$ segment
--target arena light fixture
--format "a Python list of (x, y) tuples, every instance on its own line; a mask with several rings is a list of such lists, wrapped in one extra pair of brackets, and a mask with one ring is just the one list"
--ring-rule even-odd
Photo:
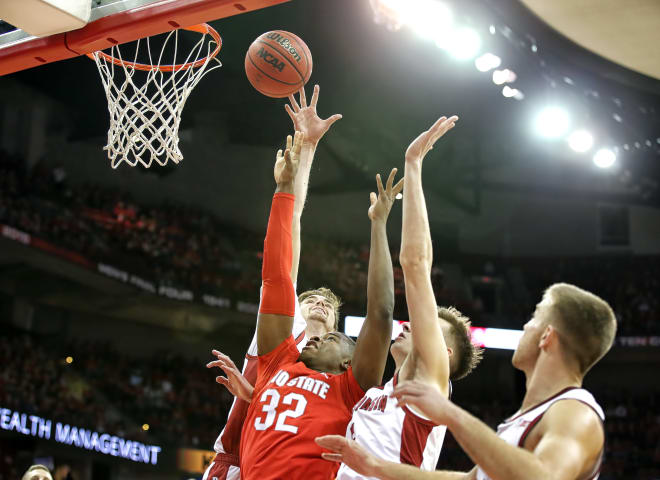
[(394, 14), (401, 18), (404, 14), (406, 9), (406, 2), (403, 0), (378, 0), (377, 3), (379, 3), (385, 8), (389, 10), (391, 14)]
[(507, 85), (505, 85), (502, 90), (502, 95), (507, 98), (512, 98), (521, 93), (518, 89), (512, 88)]
[(482, 347), (510, 350), (515, 350), (523, 334), (523, 330), (518, 330), (495, 328), (471, 327), (472, 343)]
[(486, 53), (475, 59), (475, 66), (479, 72), (487, 72), (494, 68), (500, 67), (501, 63), (501, 58), (491, 53)]
[(593, 147), (594, 139), (591, 133), (585, 130), (575, 130), (568, 138), (568, 143), (570, 148), (576, 152), (581, 153), (587, 152)]
[(565, 134), (569, 127), (570, 119), (567, 111), (559, 107), (547, 107), (539, 113), (535, 120), (534, 125), (537, 134), (544, 138), (553, 139), (560, 138)]
[(459, 60), (469, 60), (477, 56), (481, 48), (481, 37), (474, 29), (466, 27), (455, 29), (451, 34), (451, 42), (447, 42), (445, 48), (451, 56)]
[[(472, 342), (477, 345), (488, 348), (515, 350), (523, 333), (522, 330), (503, 329), (497, 328), (471, 327), (472, 338)], [(349, 336), (354, 337), (358, 336), (365, 319), (364, 317), (356, 316), (346, 316), (344, 319), (344, 333)], [(406, 321), (393, 320), (392, 339), (394, 341), (403, 330), (403, 325)]]
[(512, 70), (506, 69), (500, 70), (495, 70), (492, 75), (492, 79), (493, 83), (497, 85), (501, 85), (507, 83), (512, 83), (517, 79), (517, 75)]
[(437, 37), (439, 32), (443, 32), (449, 30), (453, 21), (453, 16), (451, 10), (443, 3), (433, 0), (380, 0), (381, 5), (393, 15), (395, 16), (400, 23), (409, 27), (422, 37), (434, 39)]
[(600, 168), (605, 169), (612, 167), (616, 161), (616, 157), (615, 153), (611, 150), (606, 148), (602, 148), (594, 154), (593, 159), (594, 164)]

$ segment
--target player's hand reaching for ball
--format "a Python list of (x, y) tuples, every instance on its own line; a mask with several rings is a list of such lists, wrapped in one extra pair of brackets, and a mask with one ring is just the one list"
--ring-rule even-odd
[(452, 414), (451, 409), (455, 406), (436, 386), (416, 381), (408, 381), (400, 384), (395, 388), (391, 396), (397, 399), (397, 406), (412, 406), (417, 410), (437, 424), (442, 425), (446, 425)]
[(428, 130), (421, 133), (409, 146), (406, 152), (405, 157), (406, 161), (409, 162), (422, 161), (427, 153), (432, 149), (436, 141), (455, 126), (455, 124), (458, 120), (458, 116), (455, 115), (448, 118), (444, 116), (440, 117)]
[(304, 87), (299, 91), (299, 104), (293, 95), (289, 95), (291, 106), (285, 104), (285, 109), (292, 120), (296, 131), (300, 131), (305, 134), (304, 142), (315, 146), (323, 136), (336, 121), (342, 118), (342, 115), (338, 114), (333, 115), (326, 119), (322, 119), (317, 115), (316, 107), (320, 90), (319, 85), (315, 85), (310, 103), (307, 105), (306, 97)]
[(274, 175), (278, 192), (293, 193), (293, 185), (299, 167), (301, 147), (305, 137), (302, 132), (296, 131), (293, 138), (289, 135), (287, 139), (286, 151), (278, 150), (274, 170)]
[(375, 468), (379, 462), (378, 458), (374, 456), (356, 442), (339, 435), (325, 435), (315, 439), (316, 443), (323, 448), (331, 450), (331, 453), (326, 452), (322, 453), (322, 457), (326, 460), (343, 463), (356, 472), (367, 477), (375, 476)]
[(400, 179), (394, 186), (393, 183), (397, 172), (397, 168), (393, 168), (388, 178), (385, 189), (379, 173), (376, 177), (378, 193), (370, 192), (370, 206), (368, 212), (369, 218), (373, 221), (381, 221), (386, 222), (396, 196), (402, 191), (404, 183), (404, 178)]
[(218, 360), (210, 362), (206, 365), (209, 368), (217, 367), (223, 370), (227, 377), (221, 376), (216, 377), (216, 382), (225, 386), (234, 396), (246, 401), (250, 402), (253, 394), (254, 388), (242, 374), (238, 369), (230, 357), (217, 350), (212, 350), (212, 354), (217, 357)]

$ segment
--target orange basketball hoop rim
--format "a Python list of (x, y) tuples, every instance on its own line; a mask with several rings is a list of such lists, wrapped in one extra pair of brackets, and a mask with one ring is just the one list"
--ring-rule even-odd
[(209, 34), (214, 40), (216, 44), (215, 49), (206, 56), (191, 62), (172, 65), (153, 65), (134, 62), (129, 62), (100, 51), (93, 53), (88, 53), (87, 56), (92, 59), (97, 55), (103, 58), (107, 61), (116, 65), (137, 70), (146, 71), (152, 71), (159, 70), (162, 72), (175, 72), (199, 67), (203, 65), (209, 60), (217, 56), (221, 49), (222, 45), (222, 40), (218, 32), (209, 25), (205, 23), (185, 27), (179, 29), (197, 32), (204, 35)]

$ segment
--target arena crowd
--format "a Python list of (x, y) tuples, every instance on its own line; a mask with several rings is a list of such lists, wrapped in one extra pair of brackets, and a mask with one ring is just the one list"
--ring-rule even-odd
[[(71, 186), (62, 167), (48, 168), (39, 163), (29, 172), (24, 170), (25, 162), (0, 151), (0, 223), (14, 227), (82, 255), (93, 261), (107, 263), (157, 281), (161, 285), (180, 287), (252, 302), (259, 287), (264, 232), (252, 232), (238, 226), (223, 223), (212, 214), (193, 206), (171, 204), (141, 205), (128, 193), (89, 184)], [(437, 248), (432, 276), (437, 302), (443, 305), (453, 305), (472, 318), (474, 324), (493, 326), (493, 316), (498, 327), (519, 328), (526, 320), (545, 287), (557, 281), (569, 282), (598, 293), (614, 307), (619, 323), (619, 335), (647, 335), (659, 331), (660, 293), (660, 257), (622, 255), (561, 258), (497, 258), (444, 252)], [(338, 293), (346, 304), (344, 312), (360, 314), (364, 308), (369, 245), (356, 245), (303, 236), (300, 280), (305, 287), (328, 286)], [(475, 291), (470, 281), (474, 278), (498, 282), (502, 303), (496, 311)], [(407, 318), (402, 271), (398, 263), (398, 246), (392, 245), (396, 300), (395, 318)], [(445, 266), (452, 266), (453, 281), (446, 281)], [(516, 277), (524, 280), (516, 284)]]

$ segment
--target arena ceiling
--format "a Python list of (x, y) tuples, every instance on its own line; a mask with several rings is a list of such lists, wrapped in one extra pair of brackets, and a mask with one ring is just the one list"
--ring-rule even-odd
[(660, 80), (660, 3), (655, 0), (631, 0), (624, 2), (616, 0), (521, 0), (525, 5), (550, 26), (576, 43), (603, 57), (630, 69)]
[[(563, 35), (550, 17), (547, 24), (518, 0), (471, 0), (447, 2), (461, 20), (483, 31), (483, 51), (495, 51), (519, 77), (514, 85), (526, 93), (523, 101), (504, 98), (487, 74), (476, 72), (473, 61), (458, 62), (408, 29), (393, 32), (374, 22), (369, 0), (293, 0), (282, 5), (213, 22), (225, 41), (220, 57), (224, 67), (202, 80), (185, 106), (182, 131), (193, 136), (201, 121), (214, 129), (215, 139), (182, 141), (184, 153), (213, 149), (207, 154), (221, 160), (242, 145), (273, 150), (290, 130), (290, 121), (283, 109), (284, 101), (269, 99), (255, 92), (244, 77), (244, 55), (252, 40), (263, 32), (277, 28), (294, 32), (306, 41), (315, 57), (311, 83), (321, 84), (320, 115), (340, 113), (344, 115), (318, 149), (318, 166), (311, 183), (311, 195), (331, 197), (342, 194), (362, 194), (373, 189), (373, 176), (401, 163), (407, 143), (442, 113), (461, 115), (460, 125), (434, 151), (435, 158), (425, 170), (425, 187), (444, 201), (469, 215), (477, 215), (497, 195), (514, 193), (526, 198), (558, 198), (660, 206), (660, 81), (627, 68), (594, 53), (600, 47)], [(78, 58), (10, 75), (1, 81), (18, 82), (52, 97), (68, 111), (61, 114), (69, 120), (68, 142), (94, 144), (100, 151), (107, 127), (107, 107), (96, 68), (87, 58)], [(589, 124), (603, 144), (618, 148), (617, 168), (606, 174), (592, 166), (590, 157), (577, 157), (562, 143), (541, 141), (530, 132), (534, 117), (544, 105), (558, 102), (566, 105), (577, 123)], [(207, 173), (200, 169), (199, 178), (179, 187), (189, 192), (187, 200), (205, 205), (217, 205), (218, 199), (195, 189)], [(240, 218), (249, 218), (252, 201), (243, 203)], [(233, 167), (252, 171), (254, 164), (248, 161)], [(153, 170), (148, 174), (171, 175), (174, 169)], [(623, 46), (608, 58), (626, 53)], [(636, 30), (633, 22), (620, 31)], [(582, 15), (585, 26), (593, 17)], [(191, 153), (184, 162), (196, 161)], [(555, 1), (542, 4), (570, 4)], [(120, 173), (108, 169), (108, 176)], [(56, 116), (51, 123), (64, 121)]]

